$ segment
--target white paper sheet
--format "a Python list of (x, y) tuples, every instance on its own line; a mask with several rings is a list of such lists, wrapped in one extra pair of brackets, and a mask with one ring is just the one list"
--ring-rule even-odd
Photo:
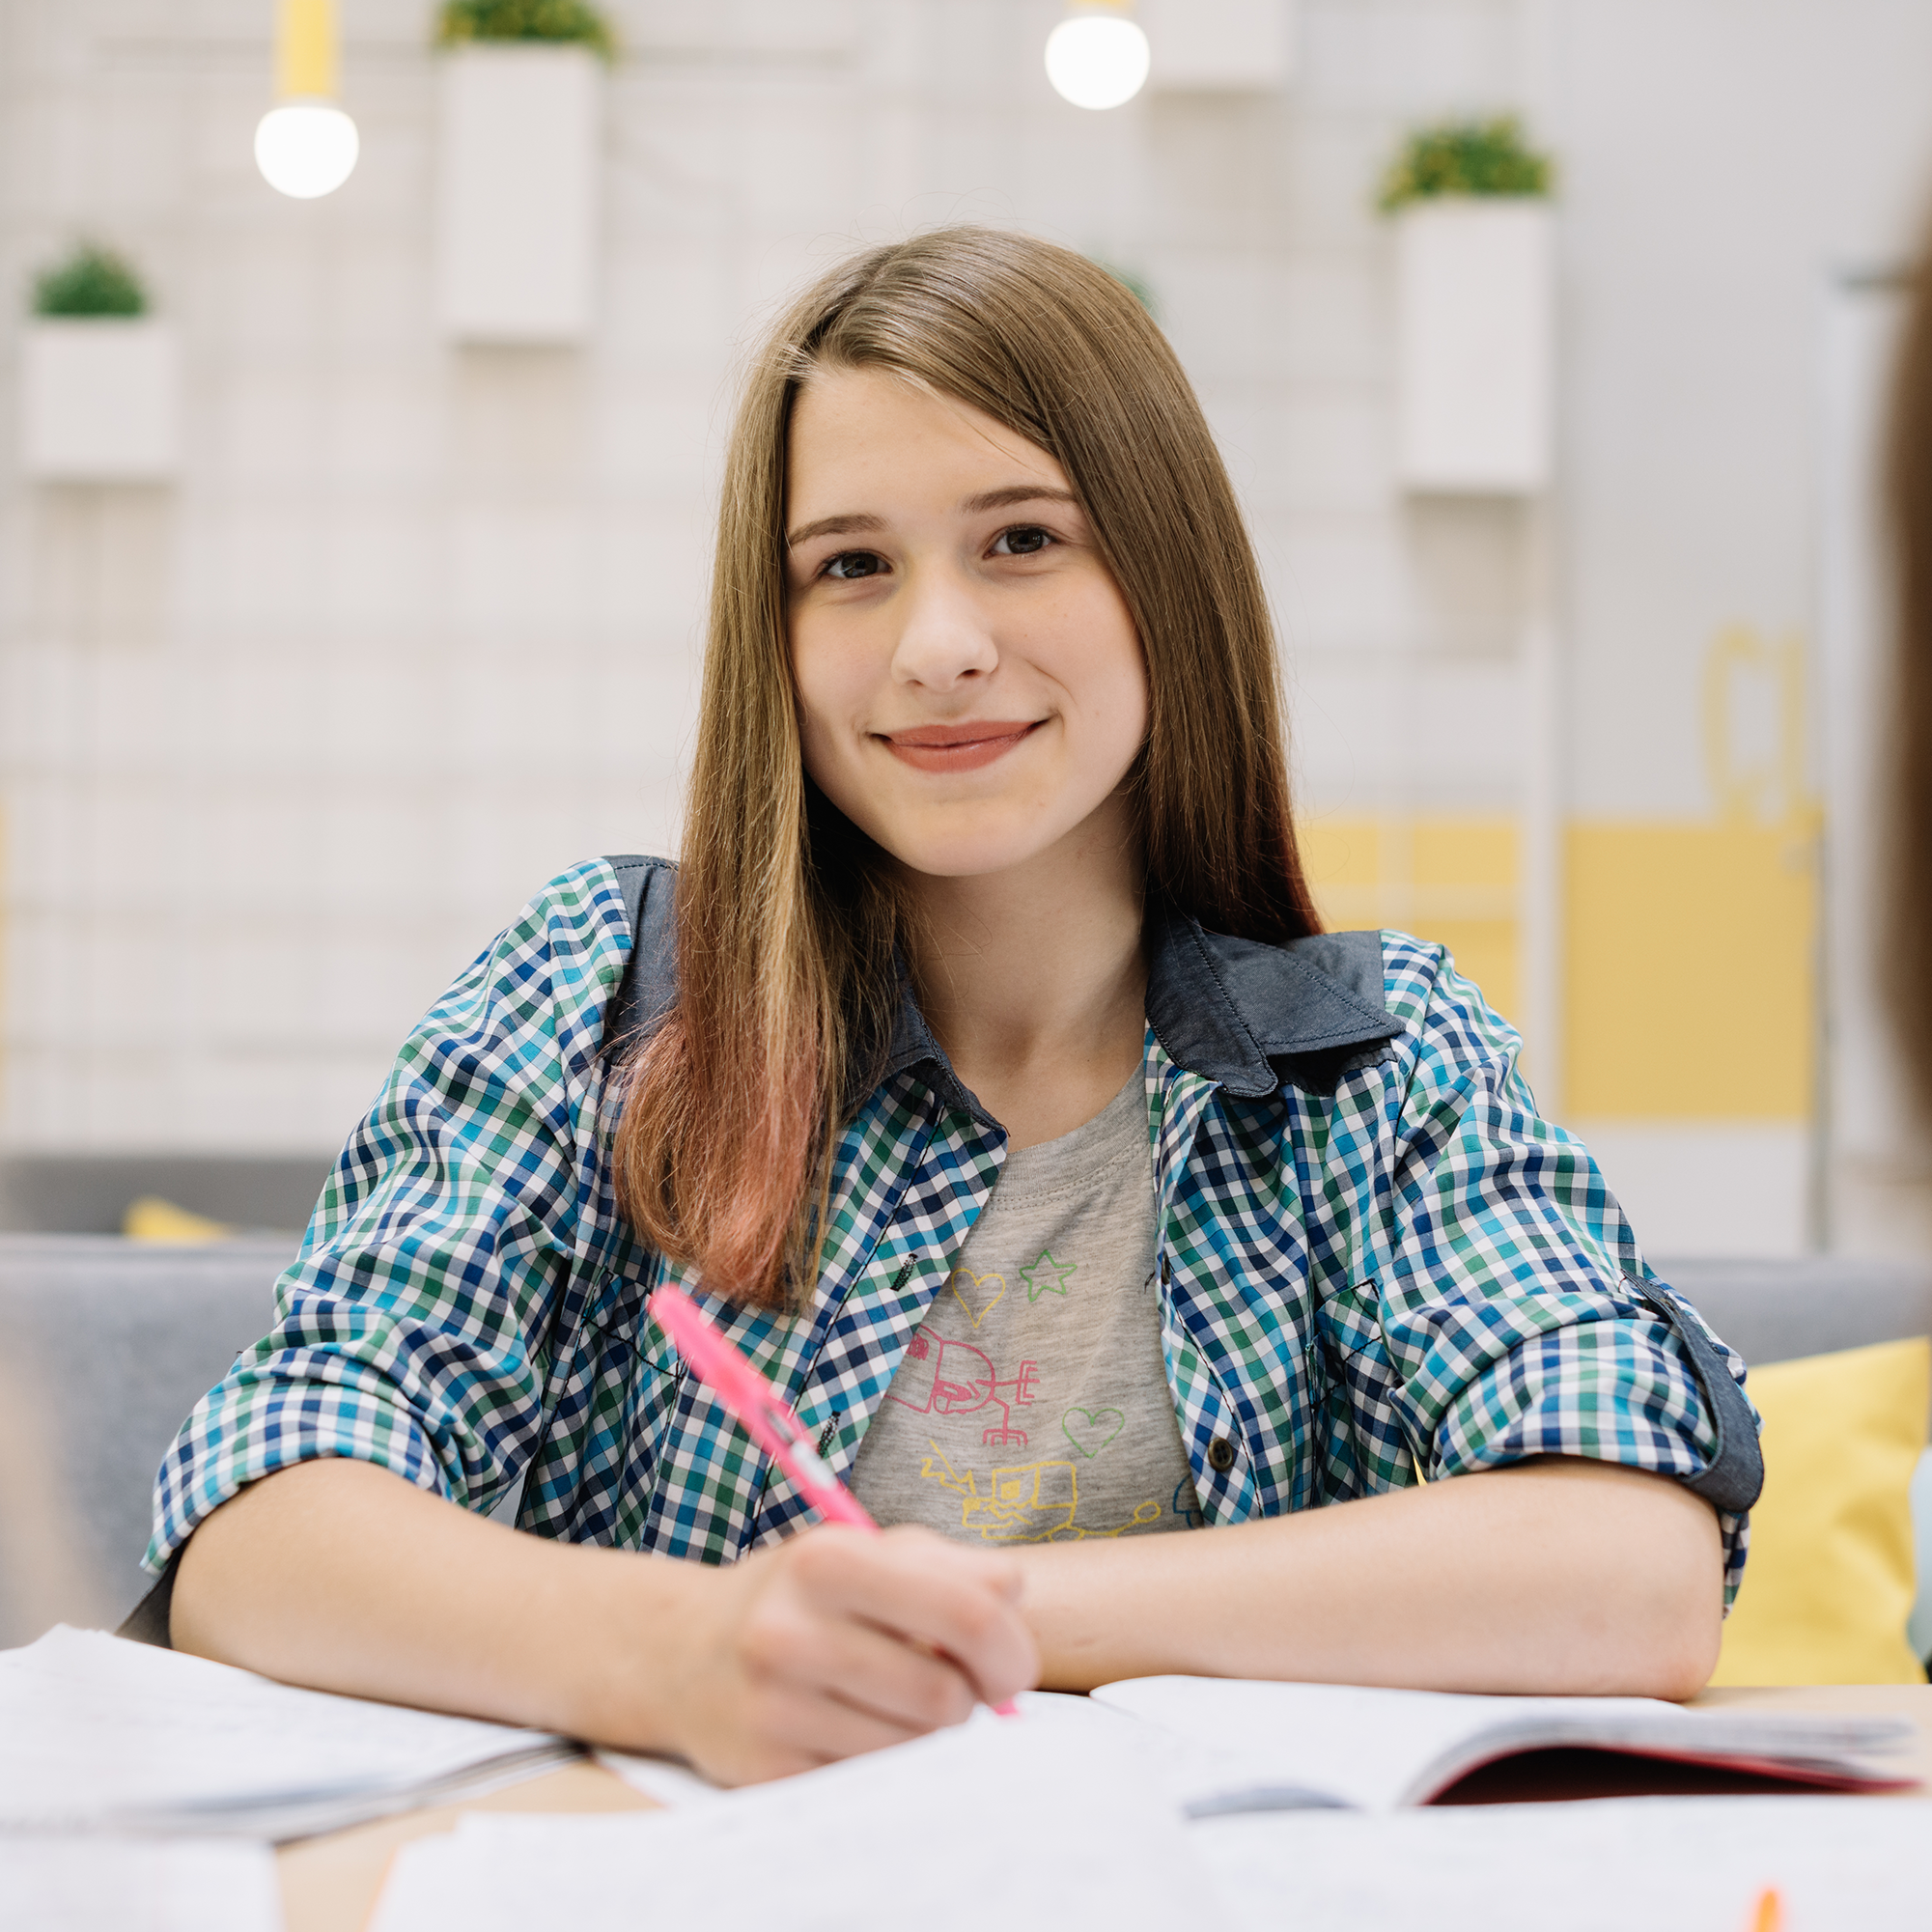
[(0, 1654), (0, 1825), (290, 1836), (373, 1815), (497, 1765), (527, 1766), (564, 1755), (568, 1748), (543, 1734), (283, 1686), (246, 1671), (92, 1632), (58, 1627), (32, 1645)]
[(273, 1856), (266, 1845), (241, 1841), (153, 1840), (0, 1835), (0, 1920), (13, 1932), (281, 1932), (282, 1915)]
[(1932, 1805), (1898, 1799), (1768, 1796), (1623, 1800), (1564, 1804), (1411, 1810), (1378, 1815), (1337, 1811), (1244, 1815), (1196, 1823), (1189, 1834), (1218, 1893), (1241, 1932), (1750, 1932), (1756, 1901), (1767, 1885), (1779, 1888), (1788, 1932), (1926, 1932), (1932, 1918)]
[(847, 1932), (914, 1926), (918, 1932), (1069, 1932), (1078, 1927), (1203, 1932), (1223, 1922), (1169, 1801), (1130, 1763), (1084, 1746), (1055, 1725), (986, 1720), (814, 1773), (663, 1813), (581, 1818), (469, 1813), (457, 1833), (407, 1846), (396, 1861), (371, 1932), (526, 1932), (533, 1923), (569, 1926), (572, 1932), (625, 1932), (703, 1926), (706, 1932)]

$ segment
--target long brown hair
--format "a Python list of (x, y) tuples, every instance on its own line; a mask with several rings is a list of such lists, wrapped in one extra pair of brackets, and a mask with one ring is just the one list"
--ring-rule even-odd
[(1135, 623), (1147, 662), (1151, 725), (1134, 776), (1150, 892), (1223, 933), (1274, 942), (1320, 930), (1294, 838), (1273, 628), (1234, 491), (1191, 389), (1166, 340), (1119, 280), (1076, 254), (1022, 235), (959, 226), (863, 253), (824, 276), (778, 322), (753, 364), (731, 436), (723, 487), (698, 736), (677, 890), (679, 995), (664, 1023), (632, 1057), (615, 1147), (618, 1198), (633, 1225), (665, 1254), (696, 1265), (713, 1287), (769, 1306), (810, 1295), (815, 1227), (827, 1197), (834, 1144), (897, 1002), (898, 906), (875, 848), (819, 797), (803, 772), (788, 640), (784, 544), (788, 423), (799, 388), (818, 368), (891, 370), (971, 406), (1053, 457), (1067, 475)]
[(1892, 1023), (1905, 1052), (1913, 1097), (1922, 1120), (1932, 1121), (1932, 291), (1926, 280), (1927, 252), (1921, 250), (1893, 381), (1885, 476), (1893, 603), (1892, 748), (1883, 974)]

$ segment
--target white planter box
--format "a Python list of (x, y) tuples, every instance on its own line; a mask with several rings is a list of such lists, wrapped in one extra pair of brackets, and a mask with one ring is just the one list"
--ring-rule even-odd
[(22, 470), (34, 481), (87, 483), (154, 482), (174, 476), (180, 457), (180, 370), (176, 339), (166, 323), (144, 318), (50, 318), (32, 321), (23, 331), (20, 408)]
[(1139, 0), (1137, 14), (1151, 44), (1150, 85), (1160, 91), (1268, 91), (1283, 87), (1292, 75), (1294, 48), (1293, 0)]
[(1395, 217), (1397, 252), (1398, 472), (1403, 485), (1417, 491), (1531, 493), (1546, 488), (1552, 471), (1554, 355), (1553, 215), (1546, 202), (1526, 198), (1454, 197), (1414, 205)]
[(574, 344), (589, 335), (594, 317), (603, 78), (597, 56), (577, 45), (485, 44), (461, 46), (442, 58), (437, 195), (437, 305), (444, 333), (461, 341), (508, 344)]

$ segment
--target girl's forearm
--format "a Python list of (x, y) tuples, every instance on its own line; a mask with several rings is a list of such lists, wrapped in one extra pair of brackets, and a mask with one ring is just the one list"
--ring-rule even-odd
[(176, 1647), (302, 1685), (641, 1746), (665, 1742), (664, 1638), (690, 1619), (689, 1594), (710, 1580), (697, 1566), (541, 1539), (481, 1518), (370, 1464), (333, 1458), (300, 1464), (253, 1484), (201, 1524), (183, 1553), (173, 1596), (172, 1630)]
[(1027, 1615), (1041, 1646), (1046, 1687), (1080, 1691), (1117, 1678), (1169, 1672), (1360, 1683), (1471, 1692), (1649, 1694), (1681, 1699), (1700, 1690), (1716, 1662), (1722, 1617), (1722, 1552), (1714, 1510), (1676, 1482), (1607, 1464), (1551, 1458), (1237, 1527), (1022, 1549)]
[(172, 1606), (177, 1646), (300, 1685), (558, 1730), (586, 1741), (682, 1754), (711, 1776), (734, 1784), (803, 1770), (963, 1721), (977, 1700), (997, 1703), (1037, 1682), (1038, 1655), (1019, 1607), (1022, 1580), (1010, 1559), (907, 1527), (873, 1536), (837, 1526), (809, 1530), (724, 1566), (553, 1542), (478, 1518), (369, 1464), (332, 1459), (300, 1465), (256, 1482), (200, 1525), (183, 1554)]

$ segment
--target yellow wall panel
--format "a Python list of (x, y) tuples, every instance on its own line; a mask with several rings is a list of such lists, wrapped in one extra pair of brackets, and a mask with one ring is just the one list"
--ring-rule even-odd
[(1814, 1078), (1815, 833), (1802, 821), (1794, 827), (1735, 822), (1716, 825), (1586, 823), (1570, 826), (1567, 841), (1565, 1112), (1606, 1119), (1805, 1119), (1811, 1110)]
[(1411, 832), (1411, 874), (1417, 886), (1486, 886), (1515, 888), (1520, 875), (1519, 828), (1513, 819), (1415, 820)]
[(1395, 815), (1306, 818), (1298, 825), (1304, 859), (1322, 914), (1331, 929), (1392, 928), (1449, 948), (1460, 970), (1479, 985), (1491, 1004), (1506, 1016), (1519, 1018), (1522, 977), (1518, 902), (1520, 833), (1515, 820), (1504, 817), (1429, 817)]
[(1296, 829), (1307, 874), (1320, 898), (1324, 886), (1375, 886), (1381, 875), (1381, 826), (1379, 820), (1364, 818), (1316, 818), (1311, 816), (1298, 820)]
[(1522, 1022), (1520, 933), (1516, 920), (1441, 919), (1430, 922), (1429, 931), (1415, 935), (1447, 947), (1459, 971), (1478, 986), (1490, 1007), (1518, 1024)]

